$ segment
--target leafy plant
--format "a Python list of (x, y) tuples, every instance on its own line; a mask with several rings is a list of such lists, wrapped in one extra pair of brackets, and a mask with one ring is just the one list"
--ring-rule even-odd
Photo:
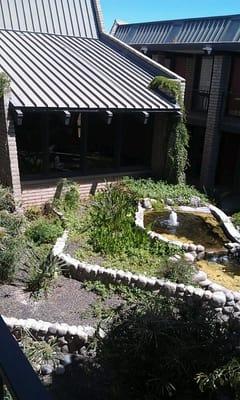
[(186, 262), (179, 260), (181, 261), (175, 262), (171, 262), (167, 261), (164, 266), (163, 266), (161, 271), (162, 275), (164, 278), (177, 283), (182, 283), (187, 285), (193, 283), (193, 277), (195, 270), (193, 266)]
[(12, 238), (11, 236), (7, 235), (1, 238), (0, 243), (0, 283), (10, 283), (14, 276), (18, 263), (20, 255), (23, 250), (22, 245), (23, 247), (23, 241), (19, 241), (19, 238)]
[(0, 72), (0, 98), (2, 98), (5, 93), (10, 87), (10, 79), (7, 75), (6, 73), (2, 72)]
[(55, 219), (56, 220), (50, 220), (50, 221), (43, 217), (42, 217), (35, 221), (34, 221), (26, 231), (26, 236), (35, 243), (42, 244), (52, 243), (53, 244), (56, 240), (63, 232), (63, 228), (59, 220)]
[(12, 212), (15, 210), (15, 206), (14, 199), (12, 193), (9, 188), (3, 187), (1, 184), (0, 186), (0, 211), (5, 210), (11, 212)]
[(138, 301), (124, 308), (110, 323), (105, 337), (99, 340), (97, 353), (99, 361), (112, 382), (110, 389), (114, 387), (114, 399), (124, 398), (127, 392), (128, 399), (149, 400), (167, 399), (169, 397), (188, 399), (197, 398), (200, 394), (194, 378), (201, 369), (210, 370), (221, 364), (223, 360), (229, 358), (229, 343), (231, 332), (229, 328), (220, 324), (217, 319), (215, 314), (207, 308), (203, 306), (199, 308), (186, 306), (182, 302), (170, 300), (159, 296), (154, 296)]
[(53, 258), (51, 251), (48, 246), (42, 246), (39, 248), (33, 248), (35, 247), (29, 249), (29, 254), (28, 263), (30, 273), (28, 278), (27, 285), (27, 289), (35, 295), (39, 295), (39, 294), (47, 292), (52, 281), (57, 277), (60, 272), (59, 264), (58, 264), (57, 260)]
[(25, 211), (25, 217), (31, 222), (36, 220), (40, 218), (40, 216), (41, 218), (43, 213), (41, 208), (37, 206), (31, 206), (33, 207), (28, 207)]
[(6, 211), (0, 211), (0, 227), (3, 228), (4, 228), (5, 232), (13, 237), (15, 237), (20, 234), (22, 226), (24, 221), (24, 217), (22, 215), (10, 213)]
[(43, 340), (39, 341), (33, 336), (29, 330), (26, 329), (21, 331), (20, 342), (24, 352), (29, 361), (36, 372), (39, 372), (44, 365), (51, 363), (53, 366), (57, 366), (59, 362), (58, 358), (58, 354), (57, 343), (56, 339), (51, 339), (47, 341)]
[(181, 108), (181, 114), (177, 120), (173, 121), (169, 130), (170, 134), (169, 136), (168, 151), (167, 174), (169, 179), (175, 183), (185, 183), (185, 172), (188, 165), (188, 154), (189, 136), (186, 125), (186, 118), (181, 85), (180, 81), (175, 80), (171, 79), (161, 76), (156, 76), (150, 84), (150, 88), (153, 89), (159, 88), (170, 93), (176, 100), (179, 104)]
[(227, 389), (230, 388), (233, 392), (235, 400), (240, 400), (240, 359), (234, 358), (226, 364), (216, 369), (212, 372), (208, 373), (199, 373), (196, 378), (197, 383), (201, 392), (205, 392), (209, 391), (211, 392), (215, 392), (223, 388)]
[(232, 219), (233, 223), (237, 226), (240, 226), (240, 212), (236, 213), (232, 215)]
[(165, 203), (169, 198), (173, 201), (175, 205), (191, 205), (191, 199), (194, 197), (198, 197), (202, 204), (206, 204), (208, 201), (207, 197), (202, 193), (195, 189), (194, 187), (182, 184), (172, 185), (174, 184), (169, 184), (163, 181), (157, 181), (150, 179), (136, 179), (127, 177), (123, 179), (123, 183), (129, 191), (133, 192), (138, 199), (144, 198), (146, 197), (156, 199)]

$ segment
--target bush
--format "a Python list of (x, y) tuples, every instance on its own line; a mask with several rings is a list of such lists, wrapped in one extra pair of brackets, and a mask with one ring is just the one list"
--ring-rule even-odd
[(30, 222), (34, 221), (38, 219), (42, 216), (43, 212), (41, 208), (37, 206), (31, 206), (33, 207), (28, 207), (25, 211), (25, 216)]
[(64, 196), (64, 197), (63, 201), (65, 210), (76, 210), (79, 208), (80, 200), (80, 194), (77, 185), (72, 183), (68, 188)]
[(15, 237), (16, 236), (21, 232), (22, 225), (24, 221), (24, 217), (18, 214), (13, 214), (6, 211), (1, 211), (0, 214), (0, 227), (5, 229), (6, 233), (8, 234)]
[(5, 210), (11, 212), (13, 212), (15, 209), (15, 205), (13, 196), (10, 190), (10, 189), (4, 187), (0, 185), (0, 211)]
[(131, 191), (136, 195), (138, 199), (147, 197), (152, 198), (166, 202), (167, 199), (172, 199), (175, 205), (191, 205), (191, 197), (199, 197), (202, 204), (204, 204), (209, 201), (206, 196), (194, 188), (194, 187), (182, 184), (172, 185), (162, 181), (155, 181), (151, 179), (142, 179), (124, 178), (123, 183), (127, 189)]
[(63, 231), (63, 228), (59, 220), (51, 220), (49, 221), (43, 217), (35, 221), (26, 231), (26, 236), (35, 243), (40, 244), (54, 244), (58, 237), (62, 235)]
[(29, 247), (28, 262), (29, 271), (29, 275), (27, 283), (27, 289), (35, 295), (39, 295), (43, 292), (46, 293), (51, 283), (58, 275), (60, 270), (59, 265), (56, 259), (54, 259), (51, 253), (52, 249), (49, 245), (43, 245), (36, 247)]
[(17, 266), (19, 262), (19, 258), (22, 250), (21, 247), (23, 242), (18, 239), (20, 238), (13, 238), (7, 235), (1, 239), (0, 244), (0, 282), (3, 283), (10, 283), (12, 280), (14, 276), (16, 269)]
[(219, 323), (215, 314), (205, 307), (186, 307), (183, 303), (169, 300), (156, 296), (142, 302), (138, 302), (132, 307), (125, 308), (113, 320), (110, 324), (105, 337), (99, 340), (97, 353), (98, 359), (111, 383), (109, 398), (120, 399), (125, 398), (143, 400), (156, 400), (165, 399), (169, 397), (187, 399), (200, 398), (201, 394), (196, 383), (195, 378), (199, 371), (211, 371), (231, 358), (232, 352), (230, 344), (231, 331), (228, 326), (224, 326)]
[(161, 271), (162, 276), (166, 279), (176, 283), (181, 283), (186, 285), (194, 283), (193, 282), (193, 277), (195, 270), (195, 268), (191, 265), (186, 262), (180, 260), (177, 262), (169, 262), (168, 260), (162, 268)]
[(240, 226), (240, 212), (233, 214), (232, 219), (233, 223), (237, 226)]

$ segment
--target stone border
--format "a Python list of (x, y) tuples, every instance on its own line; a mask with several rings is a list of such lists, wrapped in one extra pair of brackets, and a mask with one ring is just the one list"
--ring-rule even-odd
[[(58, 351), (57, 359), (59, 360), (59, 364), (55, 367), (47, 364), (42, 366), (40, 372), (44, 375), (49, 375), (53, 373), (60, 375), (64, 374), (65, 370), (65, 366), (69, 365), (77, 359), (81, 352), (81, 350), (96, 333), (96, 329), (90, 326), (73, 326), (63, 323), (51, 323), (33, 319), (19, 319), (10, 317), (2, 316), (4, 321), (10, 330), (14, 337), (18, 340), (22, 330), (30, 331), (30, 332), (36, 340), (48, 342), (51, 339), (56, 339), (56, 344)], [(99, 328), (98, 332), (100, 336), (104, 337), (104, 332)]]
[(194, 277), (194, 281), (201, 287), (197, 288), (191, 285), (177, 284), (163, 279), (159, 279), (155, 277), (148, 277), (144, 275), (139, 275), (124, 271), (107, 268), (82, 262), (63, 252), (64, 248), (63, 244), (67, 239), (67, 232), (65, 232), (62, 238), (58, 239), (55, 249), (55, 256), (58, 260), (60, 265), (64, 267), (66, 273), (78, 281), (91, 280), (91, 281), (98, 280), (104, 283), (118, 284), (120, 283), (126, 285), (156, 292), (167, 297), (182, 298), (188, 303), (199, 305), (199, 302), (208, 303), (210, 307), (222, 315), (224, 320), (231, 318), (238, 319), (240, 325), (240, 292), (235, 292), (228, 289), (209, 280), (206, 273), (202, 271), (198, 271)]

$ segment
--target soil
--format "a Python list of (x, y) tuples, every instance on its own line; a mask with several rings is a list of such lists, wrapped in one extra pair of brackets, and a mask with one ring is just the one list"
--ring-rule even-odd
[[(9, 317), (14, 317), (20, 319), (25, 319), (32, 318), (37, 320), (41, 320), (54, 323), (66, 323), (70, 325), (87, 325), (96, 326), (99, 321), (92, 311), (94, 307), (99, 305), (101, 297), (83, 288), (82, 282), (60, 276), (51, 288), (47, 296), (43, 296), (37, 300), (21, 286), (5, 285), (0, 285), (0, 314)], [(103, 308), (108, 309), (118, 307), (124, 301), (116, 295), (113, 295), (103, 302)]]
[(207, 273), (209, 279), (216, 283), (221, 285), (229, 289), (229, 290), (238, 291), (240, 290), (240, 269), (239, 265), (235, 266), (230, 264), (227, 266), (220, 264), (212, 262), (209, 262), (205, 260), (202, 260), (197, 263), (200, 269)]

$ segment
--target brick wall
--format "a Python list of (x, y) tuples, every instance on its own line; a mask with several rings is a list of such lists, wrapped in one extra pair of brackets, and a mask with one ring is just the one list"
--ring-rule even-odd
[(227, 89), (230, 66), (230, 56), (220, 55), (216, 55), (214, 58), (213, 73), (209, 100), (209, 104), (205, 136), (200, 182), (202, 187), (209, 189), (213, 188), (215, 183), (215, 178), (218, 159), (219, 149), (221, 136), (220, 125), (224, 109), (224, 95)]
[(11, 187), (13, 191), (15, 199), (17, 202), (21, 201), (21, 188), (19, 172), (18, 160), (16, 142), (15, 131), (13, 117), (9, 109), (9, 100), (8, 96), (4, 96), (6, 97), (0, 99), (0, 180), (3, 185)]

